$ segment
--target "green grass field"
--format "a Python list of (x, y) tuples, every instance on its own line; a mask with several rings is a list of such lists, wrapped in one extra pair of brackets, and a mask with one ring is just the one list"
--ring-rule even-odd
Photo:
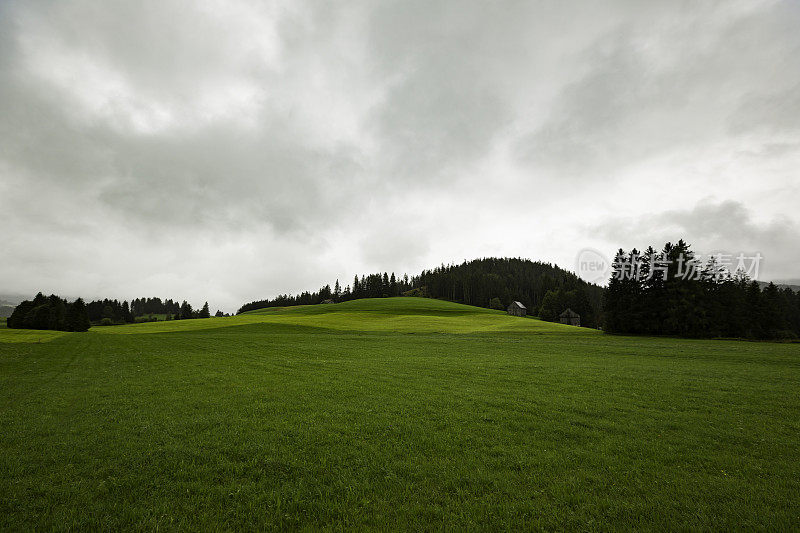
[(275, 528), (478, 529), (797, 529), (800, 522), (800, 344), (622, 337), (433, 300), (397, 298), (270, 310), (231, 317), (94, 328), (86, 334), (0, 329), (0, 529), (271, 529)]

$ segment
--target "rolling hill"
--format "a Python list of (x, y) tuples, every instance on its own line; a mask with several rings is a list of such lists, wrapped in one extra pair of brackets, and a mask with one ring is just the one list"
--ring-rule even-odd
[[(798, 284), (797, 280), (791, 280), (788, 282), (774, 282), (776, 286), (780, 289), (788, 288), (796, 292), (800, 292), (800, 284)], [(762, 281), (758, 281), (759, 286), (763, 289), (771, 282)]]

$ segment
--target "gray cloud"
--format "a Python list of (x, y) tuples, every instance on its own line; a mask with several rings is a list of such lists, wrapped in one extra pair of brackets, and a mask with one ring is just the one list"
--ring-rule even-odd
[(761, 220), (741, 202), (731, 201), (716, 202), (703, 200), (691, 208), (674, 210), (632, 217), (623, 217), (609, 220), (599, 231), (603, 237), (625, 249), (637, 248), (641, 250), (652, 244), (657, 249), (667, 242), (675, 242), (681, 238), (693, 245), (695, 252), (706, 254), (721, 252), (733, 254), (744, 253), (750, 255), (761, 253), (765, 259), (760, 278), (777, 279), (794, 276), (800, 264), (800, 248), (796, 247), (800, 239), (800, 224), (784, 216), (777, 216)]
[(713, 9), (671, 10), (667, 13), (658, 8), (639, 12), (633, 17), (621, 18), (618, 25), (592, 42), (577, 60), (583, 74), (565, 85), (546, 120), (520, 140), (516, 150), (524, 161), (576, 178), (618, 172), (623, 168), (665, 153), (719, 140), (729, 136), (744, 135), (762, 127), (796, 131), (797, 123), (791, 119), (799, 112), (797, 96), (798, 70), (794, 62), (800, 46), (795, 28), (800, 19), (800, 10), (790, 1), (763, 5), (763, 9), (746, 9), (734, 4), (718, 4)]
[[(788, 199), (794, 194), (800, 141), (796, 123), (800, 10), (794, 2), (722, 3), (694, 7), (624, 1), (572, 6), (560, 2), (514, 3), (498, 8), (485, 2), (269, 3), (243, 1), (102, 3), (74, 0), (58, 3), (7, 1), (0, 5), (0, 222), (7, 237), (0, 263), (0, 292), (50, 291), (121, 298), (152, 294), (213, 300), (230, 311), (245, 300), (309, 288), (362, 271), (417, 269), (487, 254), (530, 255), (571, 265), (571, 248), (595, 238), (611, 241), (623, 236), (615, 220), (623, 213), (655, 228), (680, 215), (703, 246), (772, 248), (776, 257), (796, 233), (797, 218)], [(724, 232), (702, 221), (721, 217), (719, 206), (749, 222)], [(784, 262), (780, 276), (798, 277)], [(713, 199), (692, 210), (685, 208), (706, 197)]]

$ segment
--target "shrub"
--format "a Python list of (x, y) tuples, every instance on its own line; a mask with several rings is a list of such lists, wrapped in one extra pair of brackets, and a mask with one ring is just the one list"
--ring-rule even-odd
[(422, 297), (426, 298), (430, 296), (429, 295), (426, 285), (421, 287), (415, 288), (404, 292), (402, 296), (413, 297)]
[(499, 298), (495, 297), (490, 300), (489, 304), (489, 308), (492, 309), (500, 310), (504, 310), (505, 308), (503, 304)]

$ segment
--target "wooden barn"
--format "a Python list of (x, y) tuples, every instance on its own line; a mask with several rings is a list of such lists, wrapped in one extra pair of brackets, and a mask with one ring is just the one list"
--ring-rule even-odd
[(507, 310), (508, 314), (514, 316), (525, 317), (527, 312), (526, 308), (520, 301), (514, 301), (508, 306)]
[(568, 308), (560, 315), (559, 319), (560, 323), (565, 324), (576, 326), (580, 326), (580, 315), (575, 312), (569, 308)]

